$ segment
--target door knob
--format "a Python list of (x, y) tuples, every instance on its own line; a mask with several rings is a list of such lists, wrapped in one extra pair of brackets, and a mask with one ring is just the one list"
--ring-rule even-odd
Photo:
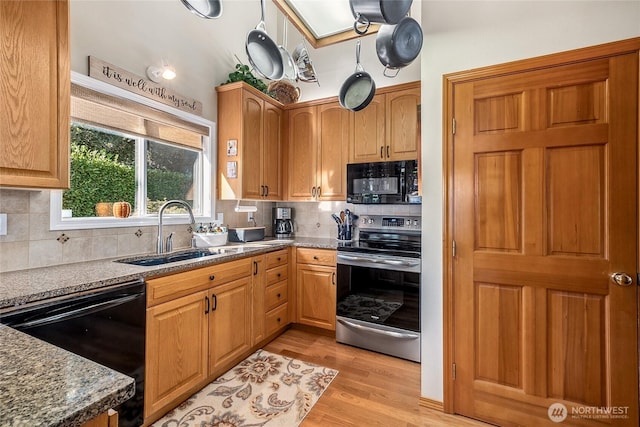
[(616, 284), (622, 286), (629, 286), (633, 284), (633, 280), (632, 277), (627, 274), (623, 272), (616, 272), (618, 273), (614, 273), (610, 276), (612, 281)]

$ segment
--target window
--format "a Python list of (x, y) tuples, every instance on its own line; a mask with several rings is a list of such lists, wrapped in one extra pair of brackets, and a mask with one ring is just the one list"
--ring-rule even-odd
[[(212, 154), (214, 150), (212, 146), (213, 123), (147, 99), (138, 100), (136, 95), (74, 73), (72, 81), (71, 134), (71, 186), (69, 190), (51, 192), (51, 230), (135, 226), (156, 224), (159, 207), (168, 200), (178, 199), (187, 201), (192, 207), (194, 215), (204, 222), (210, 221), (214, 210), (211, 192), (215, 186), (212, 180), (214, 176)], [(183, 222), (187, 219), (186, 211), (179, 206), (171, 206), (166, 212), (167, 222)], [(132, 207), (129, 218), (114, 218), (113, 213), (113, 202), (127, 201)]]

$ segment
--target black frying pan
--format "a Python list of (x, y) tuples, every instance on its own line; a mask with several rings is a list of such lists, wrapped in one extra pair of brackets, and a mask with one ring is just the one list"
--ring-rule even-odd
[(364, 109), (371, 101), (375, 94), (376, 86), (374, 81), (370, 75), (365, 71), (360, 63), (360, 52), (361, 42), (359, 39), (356, 44), (356, 55), (357, 63), (355, 72), (347, 78), (341, 87), (339, 95), (339, 101), (342, 107), (354, 111), (358, 111)]
[(265, 28), (265, 0), (261, 0), (261, 20), (255, 29), (250, 31), (247, 35), (246, 46), (246, 52), (250, 63), (255, 70), (262, 76), (271, 80), (281, 80), (284, 74), (284, 67), (283, 58), (279, 49), (275, 42), (267, 35)]

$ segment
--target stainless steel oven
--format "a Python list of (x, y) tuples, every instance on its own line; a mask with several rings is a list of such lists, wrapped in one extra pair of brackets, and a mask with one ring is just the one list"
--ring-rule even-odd
[(339, 244), (337, 258), (337, 307), (336, 338), (339, 342), (419, 362), (421, 334), (420, 326), (421, 266), (420, 252), (421, 228), (420, 218), (409, 216), (398, 217), (381, 215), (369, 215), (360, 218), (358, 223), (359, 237), (356, 241)]

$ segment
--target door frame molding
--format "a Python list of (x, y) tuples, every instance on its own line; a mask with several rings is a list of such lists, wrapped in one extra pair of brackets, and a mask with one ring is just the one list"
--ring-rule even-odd
[[(444, 221), (443, 252), (443, 332), (444, 339), (443, 348), (443, 399), (444, 413), (454, 413), (454, 378), (453, 373), (455, 332), (454, 316), (453, 267), (454, 260), (452, 243), (454, 216), (452, 203), (453, 197), (453, 142), (454, 94), (456, 85), (477, 80), (549, 68), (640, 51), (640, 37), (618, 41), (506, 63), (447, 74), (443, 75), (443, 191), (443, 217)], [(640, 126), (636, 140), (640, 143)], [(640, 267), (640, 257), (636, 263)]]

